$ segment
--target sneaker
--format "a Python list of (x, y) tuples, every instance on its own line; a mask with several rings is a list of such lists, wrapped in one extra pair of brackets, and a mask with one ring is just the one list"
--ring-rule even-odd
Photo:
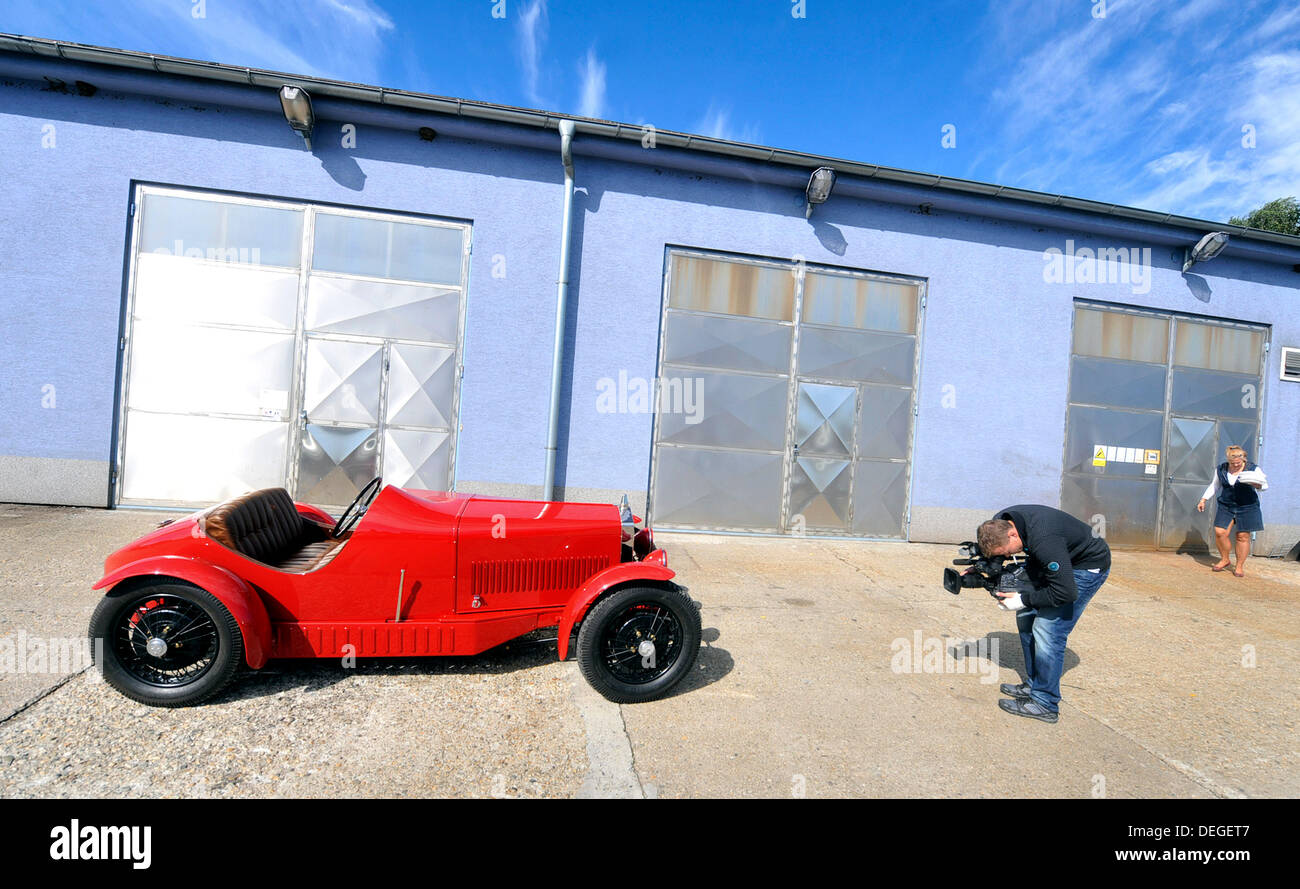
[(1045, 722), (1054, 723), (1058, 722), (1058, 713), (1047, 709), (1031, 699), (1027, 700), (1012, 699), (1014, 700), (1002, 700), (998, 702), (1000, 708), (1007, 712), (1021, 716), (1038, 719)]
[(1022, 683), (1017, 685), (1007, 684), (1000, 685), (1000, 692), (1005, 695), (1022, 700), (1028, 700), (1031, 696), (1029, 683)]

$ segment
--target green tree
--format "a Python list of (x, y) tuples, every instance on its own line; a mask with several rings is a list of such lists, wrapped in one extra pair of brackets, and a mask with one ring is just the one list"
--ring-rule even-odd
[(1273, 200), (1254, 210), (1244, 217), (1231, 217), (1229, 221), (1232, 224), (1276, 232), (1284, 234), (1300, 236), (1300, 204), (1295, 196)]

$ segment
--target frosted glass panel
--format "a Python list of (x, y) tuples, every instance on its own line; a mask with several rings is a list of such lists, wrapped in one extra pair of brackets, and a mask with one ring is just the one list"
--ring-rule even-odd
[(460, 299), (458, 290), (394, 283), (385, 283), (312, 274), (309, 283), (306, 327), (311, 331), (409, 339), (456, 344), (459, 326)]
[(1264, 338), (1261, 331), (1215, 325), (1180, 319), (1177, 323), (1176, 332), (1174, 363), (1178, 365), (1238, 373), (1259, 374)]
[(378, 423), (383, 351), (380, 345), (347, 341), (309, 340), (307, 354), (304, 408), (311, 422)]
[(140, 320), (135, 323), (129, 398), (131, 408), (190, 413), (231, 413), (280, 418), (287, 417), (294, 342), (293, 335), (223, 328), (195, 327)]
[(659, 440), (663, 442), (779, 451), (785, 447), (788, 384), (786, 379), (683, 370), (665, 366), (664, 377), (682, 377), (684, 390), (688, 384), (696, 400), (688, 408), (684, 398), (681, 411), (666, 411), (658, 415)]
[(129, 410), (126, 429), (129, 439), (122, 479), (124, 499), (160, 502), (213, 503), (261, 488), (284, 485), (288, 423), (282, 422), (155, 414)]
[(388, 483), (404, 487), (437, 491), (446, 490), (450, 485), (449, 463), (451, 438), (448, 432), (421, 431), (396, 429), (388, 432), (385, 438), (384, 463), (383, 476)]
[(653, 505), (656, 522), (678, 526), (777, 530), (781, 513), (783, 457), (779, 455), (760, 454), (690, 448), (662, 447), (658, 455), (658, 473)]
[(672, 271), (670, 293), (671, 306), (678, 308), (792, 321), (796, 281), (793, 269), (781, 269), (730, 261), (675, 255), (672, 259)]
[(1070, 400), (1076, 403), (1097, 404), (1117, 407), (1162, 410), (1165, 402), (1167, 370), (1165, 366), (1133, 362), (1075, 356), (1071, 361)]
[(1167, 361), (1169, 321), (1163, 318), (1078, 307), (1075, 313), (1073, 350), (1075, 354), (1096, 357), (1156, 363), (1163, 363)]
[(861, 415), (858, 433), (858, 453), (859, 457), (905, 459), (910, 443), (912, 412), (912, 390), (871, 386), (863, 386)]
[(849, 527), (852, 475), (850, 461), (802, 457), (795, 458), (791, 471), (789, 502), (792, 527), (842, 531)]
[(871, 537), (905, 537), (905, 525), (907, 489), (907, 464), (903, 462), (859, 461), (855, 468), (853, 528), (854, 532)]
[(865, 278), (807, 273), (802, 318), (806, 322), (905, 333), (915, 333), (918, 305), (918, 286)]
[(1260, 379), (1254, 375), (1227, 374), (1202, 370), (1177, 368), (1173, 370), (1171, 393), (1171, 408), (1180, 413), (1226, 417), (1253, 421), (1257, 417), (1261, 390)]
[(681, 365), (773, 373), (788, 374), (791, 354), (792, 326), (754, 319), (705, 316), (674, 311), (668, 312), (665, 361)]
[(459, 228), (338, 215), (331, 213), (318, 213), (316, 218), (313, 269), (317, 270), (430, 283), (457, 285), (461, 282), (463, 247), (463, 229)]
[(300, 263), (303, 211), (206, 199), (190, 198), (157, 194), (146, 194), (139, 246), (140, 253), (159, 253), (225, 262), (292, 267), (297, 268)]
[(299, 282), (297, 273), (236, 264), (216, 265), (154, 254), (143, 254), (138, 261), (134, 310), (135, 317), (188, 322), (213, 323), (292, 330), (294, 326)]
[(796, 413), (795, 444), (803, 454), (851, 458), (854, 448), (854, 424), (857, 405), (855, 388), (806, 383), (799, 385)]
[(843, 329), (839, 330), (805, 327), (800, 332), (798, 370), (801, 374), (847, 380), (912, 385), (915, 359), (915, 337)]
[(390, 352), (387, 412), (387, 422), (393, 425), (450, 428), (454, 395), (456, 362), (454, 350), (394, 343)]
[(373, 429), (338, 428), (307, 423), (303, 433), (298, 459), (297, 498), (314, 503), (341, 506), (351, 502), (363, 486), (378, 474), (378, 438)]

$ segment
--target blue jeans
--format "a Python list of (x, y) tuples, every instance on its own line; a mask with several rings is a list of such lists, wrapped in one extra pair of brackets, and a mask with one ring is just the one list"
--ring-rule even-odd
[(1088, 603), (1107, 578), (1108, 571), (1094, 573), (1076, 568), (1073, 574), (1078, 593), (1076, 601), (1060, 606), (1021, 609), (1016, 617), (1032, 699), (1051, 712), (1058, 712), (1060, 697), (1060, 681), (1063, 671), (1067, 638)]

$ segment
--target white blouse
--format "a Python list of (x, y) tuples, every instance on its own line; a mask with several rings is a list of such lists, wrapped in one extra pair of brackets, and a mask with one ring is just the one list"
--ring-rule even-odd
[[(1215, 498), (1220, 489), (1220, 484), (1217, 466), (1212, 483), (1205, 490), (1201, 499), (1205, 501), (1209, 501)], [(1241, 473), (1241, 471), (1235, 473), (1229, 472), (1226, 476), (1230, 485), (1235, 485)], [(1264, 476), (1263, 470), (1257, 466), (1255, 471), (1263, 478)], [(1267, 482), (1265, 480), (1259, 490), (1267, 490)]]

